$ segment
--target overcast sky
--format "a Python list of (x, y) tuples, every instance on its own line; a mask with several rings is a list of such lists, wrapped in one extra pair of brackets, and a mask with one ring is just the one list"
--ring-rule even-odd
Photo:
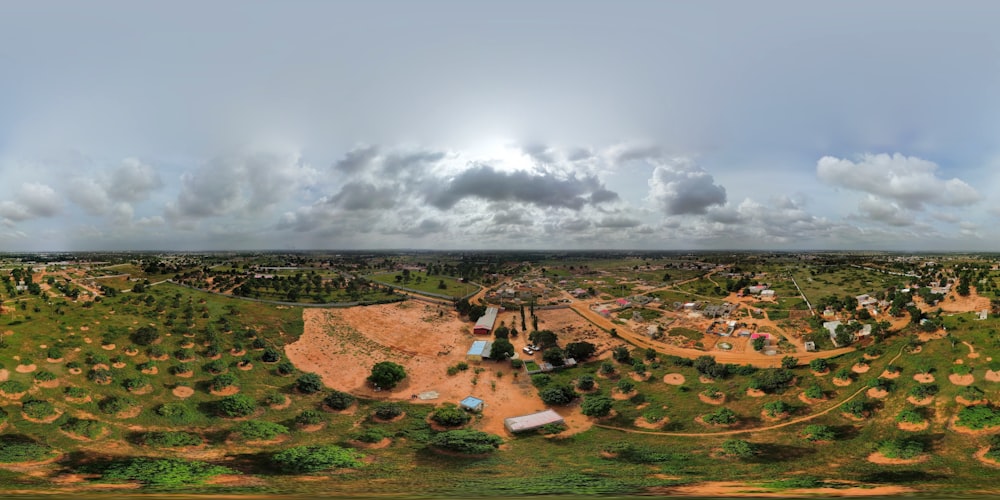
[(1000, 2), (807, 2), (273, 1), (14, 1), (0, 2), (0, 250), (225, 249), (519, 249), (523, 248), (999, 250), (1000, 233)]

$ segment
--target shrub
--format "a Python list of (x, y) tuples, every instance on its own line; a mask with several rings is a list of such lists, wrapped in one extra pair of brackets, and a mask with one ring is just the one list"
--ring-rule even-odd
[(495, 451), (503, 441), (501, 437), (483, 432), (472, 430), (454, 430), (435, 434), (430, 441), (430, 444), (439, 448), (460, 453), (469, 454), (483, 454)]
[(236, 418), (245, 417), (254, 413), (258, 406), (252, 397), (242, 394), (235, 394), (224, 398), (217, 403), (218, 410), (224, 417)]
[(192, 373), (193, 371), (192, 367), (191, 367), (190, 363), (179, 363), (179, 364), (171, 367), (170, 372), (175, 375), (181, 374)]
[(299, 425), (307, 426), (310, 425), (317, 425), (323, 422), (324, 420), (323, 416), (318, 411), (306, 409), (294, 418), (294, 422)]
[(976, 406), (969, 406), (961, 409), (958, 413), (957, 425), (977, 430), (996, 426), (1000, 426), (1000, 411), (997, 410), (987, 405), (978, 405)]
[(36, 381), (43, 382), (51, 381), (57, 379), (56, 375), (52, 372), (46, 370), (42, 370), (34, 373), (34, 378)]
[(912, 408), (907, 408), (898, 413), (895, 419), (897, 422), (913, 424), (919, 424), (925, 421), (923, 416), (916, 410)]
[(791, 370), (782, 368), (783, 369), (766, 369), (758, 371), (751, 380), (755, 381), (759, 389), (768, 393), (772, 393), (784, 389), (791, 383), (794, 378), (794, 374)]
[(861, 418), (865, 417), (869, 406), (866, 402), (859, 400), (852, 400), (843, 405), (842, 410), (844, 412), (851, 415), (856, 418)]
[(791, 369), (795, 368), (798, 364), (798, 359), (792, 356), (784, 356), (781, 361), (782, 368), (787, 369)]
[(338, 411), (345, 410), (355, 402), (355, 397), (348, 393), (334, 390), (324, 398), (323, 403), (330, 408)]
[(21, 393), (28, 391), (30, 387), (26, 384), (18, 380), (8, 380), (0, 383), (0, 390), (8, 394), (12, 394)]
[(805, 427), (804, 432), (804, 438), (809, 441), (833, 441), (836, 436), (832, 428), (826, 425), (812, 424)]
[(138, 402), (133, 398), (121, 396), (110, 396), (101, 401), (98, 406), (101, 411), (106, 414), (115, 414), (128, 411), (138, 406)]
[(65, 364), (67, 369), (81, 369), (83, 365), (80, 362), (76, 361), (71, 361)]
[(268, 363), (273, 363), (278, 362), (281, 358), (281, 354), (275, 349), (271, 348), (267, 348), (261, 355), (261, 361)]
[(771, 417), (775, 417), (782, 414), (791, 412), (792, 409), (790, 405), (782, 401), (774, 401), (763, 404), (763, 408), (767, 415)]
[(178, 486), (200, 483), (207, 479), (216, 475), (238, 473), (231, 469), (202, 462), (183, 459), (159, 459), (139, 457), (125, 460), (111, 464), (104, 472), (102, 479), (112, 481), (136, 481), (146, 484), (164, 487)]
[(160, 335), (156, 328), (149, 326), (144, 326), (139, 328), (130, 335), (130, 338), (133, 343), (140, 346), (150, 346), (160, 338)]
[(617, 346), (612, 351), (612, 356), (614, 360), (620, 363), (631, 363), (631, 354), (627, 347), (623, 346)]
[(147, 432), (140, 435), (139, 440), (143, 445), (158, 448), (169, 448), (193, 446), (201, 445), (203, 442), (202, 438), (197, 434), (181, 431), (159, 431), (157, 432)]
[(0, 436), (0, 463), (37, 462), (51, 457), (53, 450), (48, 446), (29, 439), (24, 437), (9, 435)]
[(276, 423), (266, 421), (254, 420), (249, 420), (240, 423), (232, 429), (244, 438), (248, 440), (270, 440), (279, 435), (289, 433), (286, 427)]
[(32, 399), (22, 402), (22, 412), (30, 418), (41, 420), (52, 416), (56, 414), (56, 410), (53, 404), (48, 401)]
[(390, 420), (403, 414), (403, 410), (400, 405), (393, 403), (378, 403), (372, 406), (372, 414), (376, 417), (383, 420)]
[(228, 373), (214, 376), (209, 385), (212, 391), (220, 391), (232, 386), (238, 386), (238, 380), (236, 376)]
[(313, 394), (322, 391), (324, 388), (323, 382), (320, 376), (314, 373), (304, 373), (296, 379), (295, 386), (296, 390), (304, 394)]
[(935, 395), (939, 392), (939, 387), (935, 384), (921, 384), (913, 387), (908, 393), (917, 400), (921, 400)]
[(924, 447), (920, 441), (909, 439), (891, 439), (880, 442), (877, 447), (877, 451), (887, 458), (900, 459), (911, 459), (923, 453)]
[[(580, 362), (585, 361), (593, 356), (596, 351), (596, 347), (594, 344), (585, 341), (571, 342), (565, 346), (565, 355)], [(654, 352), (654, 358), (655, 356), (655, 350)]]
[(261, 338), (255, 338), (251, 343), (251, 348), (254, 349), (261, 350), (266, 348), (267, 346), (266, 342)]
[(544, 388), (539, 394), (543, 402), (549, 405), (566, 405), (573, 401), (577, 395), (571, 386), (567, 385), (559, 385)]
[(965, 386), (959, 393), (959, 396), (968, 401), (977, 401), (985, 398), (985, 394), (982, 390), (975, 386)]
[(612, 409), (613, 401), (609, 397), (595, 394), (586, 396), (581, 406), (581, 412), (585, 415), (591, 417), (599, 418), (608, 416)]
[(110, 360), (108, 356), (102, 353), (89, 353), (87, 356), (87, 364), (91, 365), (102, 364), (106, 365), (110, 363)]
[(757, 447), (753, 444), (747, 441), (739, 439), (728, 439), (722, 443), (722, 451), (727, 455), (739, 458), (747, 458), (751, 457), (757, 453)]
[(282, 361), (276, 366), (276, 370), (279, 375), (285, 376), (293, 374), (296, 370), (294, 366), (291, 362), (286, 361)]
[(63, 358), (64, 354), (61, 348), (57, 347), (50, 347), (47, 352), (47, 358), (55, 360), (55, 359), (59, 359)]
[(106, 384), (111, 382), (113, 378), (112, 373), (108, 370), (102, 368), (100, 369), (90, 369), (87, 375), (88, 380), (90, 380), (95, 383), (102, 384)]
[(625, 379), (621, 379), (616, 385), (616, 387), (621, 393), (626, 394), (633, 391), (635, 389), (635, 385), (632, 381)]
[(361, 442), (368, 443), (377, 443), (389, 436), (381, 428), (368, 428), (359, 433), (355, 437), (355, 439)]
[(829, 365), (828, 361), (824, 358), (818, 358), (810, 361), (809, 366), (811, 370), (816, 372), (821, 373), (829, 369)]
[(834, 374), (834, 378), (841, 380), (853, 380), (853, 373), (847, 368), (841, 368)]
[(709, 424), (718, 425), (730, 425), (737, 422), (737, 416), (733, 411), (727, 408), (720, 408), (714, 412), (707, 414), (702, 417), (703, 421)]
[(208, 362), (203, 368), (207, 372), (213, 374), (218, 374), (224, 372), (227, 368), (227, 364), (223, 360), (219, 359)]
[(101, 436), (104, 432), (106, 428), (105, 424), (99, 421), (86, 419), (71, 418), (60, 426), (60, 429), (66, 432), (91, 439), (95, 439)]
[(593, 389), (595, 385), (595, 381), (592, 375), (582, 375), (577, 382), (577, 388), (584, 391), (588, 391)]
[(385, 389), (392, 389), (407, 376), (405, 370), (402, 366), (392, 362), (385, 361), (374, 364), (368, 379), (375, 387)]
[(280, 406), (286, 402), (286, 396), (280, 393), (276, 392), (271, 392), (266, 395), (262, 401), (263, 404), (269, 406)]
[(84, 389), (79, 387), (73, 386), (64, 388), (64, 395), (71, 398), (80, 399), (86, 397), (89, 393)]
[(278, 470), (288, 473), (310, 473), (334, 468), (357, 467), (361, 466), (361, 455), (352, 450), (333, 445), (323, 446), (301, 446), (286, 449), (273, 455), (271, 460)]
[(547, 374), (542, 373), (540, 374), (536, 374), (531, 376), (531, 381), (533, 385), (537, 388), (543, 388), (547, 386), (551, 381), (551, 376)]
[(150, 371), (157, 367), (155, 361), (150, 360), (136, 365), (136, 370), (141, 372), (144, 371)]
[(467, 423), (471, 420), (471, 416), (465, 411), (454, 405), (449, 404), (441, 407), (432, 414), (431, 419), (440, 425), (448, 427), (455, 427), (463, 425)]
[(609, 362), (603, 362), (600, 367), (600, 373), (607, 376), (614, 374), (616, 370), (615, 369), (614, 365)]
[(185, 403), (177, 402), (170, 402), (159, 405), (154, 411), (157, 415), (166, 419), (176, 424), (184, 424), (189, 423), (194, 420), (197, 416), (196, 412)]
[(126, 390), (130, 391), (134, 391), (145, 387), (151, 384), (150, 383), (149, 379), (145, 377), (137, 376), (139, 377), (133, 377), (123, 380), (122, 385)]

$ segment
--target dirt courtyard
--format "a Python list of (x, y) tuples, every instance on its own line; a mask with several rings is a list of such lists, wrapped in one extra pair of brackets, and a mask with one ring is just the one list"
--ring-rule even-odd
[[(300, 339), (284, 348), (289, 360), (302, 370), (319, 374), (327, 386), (366, 398), (421, 401), (412, 396), (433, 391), (438, 393), (438, 398), (425, 401), (430, 404), (455, 403), (470, 395), (486, 401), (482, 417), (474, 421), (473, 428), (504, 435), (503, 419), (546, 409), (526, 374), (520, 370), (516, 376), (509, 362), (493, 362), (469, 363), (469, 369), (453, 375), (447, 375), (447, 368), (466, 360), (466, 353), (474, 340), (488, 339), (472, 335), (472, 323), (460, 320), (451, 307), (410, 300), (400, 303), (340, 309), (307, 308), (303, 310), (304, 332)], [(558, 333), (561, 344), (585, 339), (597, 345), (599, 352), (609, 353), (611, 343), (609, 338), (602, 339), (595, 328), (570, 310), (537, 311), (540, 329), (549, 329)], [(381, 361), (390, 361), (403, 365), (408, 377), (395, 389), (376, 392), (366, 381), (372, 366)], [(566, 420), (570, 432), (578, 432), (590, 426), (589, 420), (572, 407), (555, 408)], [(511, 339), (519, 356), (525, 357), (521, 349), (528, 342), (525, 334)], [(497, 319), (510, 327), (516, 315), (506, 311)], [(516, 326), (520, 329), (519, 314)]]

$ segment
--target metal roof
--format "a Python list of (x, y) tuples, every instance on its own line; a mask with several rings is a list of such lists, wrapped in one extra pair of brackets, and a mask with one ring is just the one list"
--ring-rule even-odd
[(511, 417), (504, 420), (505, 427), (511, 432), (518, 432), (536, 429), (551, 424), (556, 424), (564, 422), (563, 418), (553, 410), (549, 409), (543, 411), (527, 415), (516, 417)]

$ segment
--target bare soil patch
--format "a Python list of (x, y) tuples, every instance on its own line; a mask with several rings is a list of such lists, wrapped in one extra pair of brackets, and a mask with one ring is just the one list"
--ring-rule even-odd
[(917, 381), (917, 382), (926, 384), (927, 383), (932, 383), (935, 381), (935, 377), (929, 373), (922, 374), (918, 373), (913, 376), (913, 380)]
[(1000, 382), (1000, 372), (995, 371), (991, 370), (987, 370), (984, 377), (986, 381), (995, 382)]
[(0, 383), (9, 379), (9, 371), (6, 369), (0, 369)]
[(805, 392), (803, 392), (798, 395), (799, 400), (808, 405), (810, 405), (825, 401), (825, 398), (815, 399), (810, 398), (806, 396)]
[(806, 489), (784, 489), (772, 492), (764, 490), (758, 485), (732, 481), (719, 481), (652, 489), (652, 492), (659, 495), (672, 496), (710, 498), (717, 497), (770, 497), (782, 498), (793, 497), (848, 497), (889, 496), (900, 495), (915, 492), (912, 488), (900, 486), (882, 486), (860, 485), (848, 487), (830, 487)]
[(982, 463), (991, 466), (1000, 468), (1000, 462), (985, 456), (990, 451), (990, 447), (981, 447), (974, 455), (975, 458)]
[(704, 384), (711, 384), (715, 382), (713, 378), (702, 375), (700, 375), (699, 378), (699, 382), (703, 383)]
[(845, 387), (851, 385), (853, 382), (853, 380), (849, 379), (832, 378), (832, 382), (833, 384), (840, 387)]
[(718, 397), (711, 398), (703, 394), (699, 394), (698, 396), (701, 401), (708, 404), (715, 405), (719, 405), (723, 404), (726, 400), (726, 395), (721, 393)]
[(1000, 425), (978, 429), (971, 429), (967, 427), (957, 425), (958, 416), (954, 415), (949, 420), (948, 428), (953, 431), (963, 434), (972, 435), (985, 435), (992, 434), (1000, 430)]
[(961, 396), (956, 396), (955, 401), (962, 405), (967, 406), (977, 405), (984, 404), (988, 403), (988, 400), (984, 399), (972, 400), (968, 400)]
[(665, 417), (655, 422), (651, 422), (647, 420), (644, 416), (639, 416), (634, 422), (634, 426), (645, 429), (654, 430), (661, 429), (669, 422), (669, 418)]
[(149, 384), (144, 386), (136, 389), (132, 389), (128, 391), (130, 394), (137, 395), (143, 395), (151, 393), (153, 390), (153, 386)]
[(252, 370), (253, 368), (253, 364), (251, 363), (247, 363), (245, 364), (238, 364), (237, 367), (240, 370), (245, 371)]
[(829, 374), (831, 370), (827, 369), (825, 371), (819, 372), (810, 370), (812, 374), (813, 375), (817, 377), (821, 377)]
[(356, 440), (349, 440), (348, 443), (351, 446), (355, 448), (368, 449), (380, 449), (388, 447), (392, 442), (392, 438), (387, 437), (375, 443), (368, 443)]
[(897, 427), (901, 430), (912, 432), (916, 432), (926, 430), (929, 426), (929, 421), (924, 421), (920, 423), (897, 422)]
[(34, 363), (29, 365), (17, 365), (14, 370), (18, 373), (29, 373), (33, 372), (38, 368)]
[(117, 347), (116, 346), (115, 344), (105, 344), (101, 345), (101, 347), (103, 350), (109, 350), (107, 351), (113, 350)]
[(35, 382), (38, 387), (49, 389), (55, 388), (59, 387), (60, 383), (60, 379), (54, 379), (47, 381), (37, 381)]
[(240, 388), (237, 386), (229, 386), (219, 390), (209, 390), (210, 394), (217, 396), (227, 396), (236, 394), (240, 392)]
[(766, 394), (763, 390), (757, 389), (749, 388), (746, 390), (746, 394), (750, 397), (752, 397), (757, 398), (766, 396)]
[(912, 396), (908, 396), (907, 401), (911, 403), (918, 406), (924, 406), (928, 405), (933, 402), (935, 396), (929, 396), (925, 398), (921, 399), (917, 399)]
[[(465, 354), (475, 338), (471, 332), (472, 323), (460, 320), (451, 307), (414, 301), (407, 302), (341, 309), (307, 308), (303, 310), (304, 331), (300, 339), (284, 348), (288, 359), (301, 370), (317, 373), (327, 386), (366, 398), (382, 400), (407, 400), (419, 403), (426, 401), (412, 397), (421, 394), (435, 392), (439, 395), (426, 403), (456, 402), (469, 395), (484, 399), (488, 407), (474, 425), (477, 429), (497, 434), (504, 434), (503, 419), (546, 409), (522, 371), (515, 372), (507, 362), (484, 361), (479, 365), (486, 370), (477, 375), (471, 369), (453, 376), (446, 375), (447, 367), (467, 360)], [(589, 338), (586, 332), (593, 327), (570, 310), (537, 311), (541, 328), (561, 328), (560, 341)], [(373, 365), (381, 361), (392, 361), (403, 366), (408, 375), (403, 384), (392, 390), (375, 391), (366, 381)], [(510, 340), (518, 353), (526, 343), (526, 334)], [(515, 313), (504, 312), (497, 319), (513, 325)], [(596, 343), (598, 335), (595, 330), (592, 342)], [(567, 418), (567, 424), (572, 430), (573, 424)]]
[(119, 419), (126, 419), (133, 418), (139, 415), (142, 410), (142, 406), (136, 406), (128, 410), (116, 413), (115, 417)]
[(870, 369), (870, 365), (866, 364), (855, 364), (851, 367), (851, 371), (855, 373), (862, 374), (868, 372)]
[(148, 369), (141, 370), (141, 373), (151, 375), (156, 375), (158, 372), (158, 367), (155, 367), (155, 366)]
[(876, 387), (872, 387), (867, 390), (866, 394), (870, 397), (876, 399), (882, 399), (888, 396), (889, 392), (883, 389)]
[(618, 388), (613, 388), (611, 391), (611, 397), (615, 400), (625, 400), (629, 399), (637, 393), (636, 389), (626, 393), (621, 392)]
[(664, 376), (663, 382), (669, 385), (681, 385), (685, 383), (685, 378), (682, 374), (676, 373), (669, 373)]
[(27, 415), (22, 412), (21, 416), (24, 420), (36, 423), (49, 423), (53, 422), (59, 418), (63, 413), (62, 409), (56, 408), (54, 414), (49, 416), (43, 419), (39, 419), (33, 418)]
[(172, 390), (172, 394), (177, 397), (182, 398), (187, 398), (193, 395), (195, 391), (193, 388), (186, 386), (177, 386)]
[(967, 386), (972, 384), (975, 380), (974, 376), (971, 374), (964, 375), (954, 374), (949, 375), (949, 380), (952, 384), (960, 386)]
[(925, 454), (911, 459), (891, 458), (886, 457), (878, 452), (876, 452), (869, 455), (867, 459), (869, 462), (882, 465), (906, 465), (920, 463), (926, 461), (929, 456)]

